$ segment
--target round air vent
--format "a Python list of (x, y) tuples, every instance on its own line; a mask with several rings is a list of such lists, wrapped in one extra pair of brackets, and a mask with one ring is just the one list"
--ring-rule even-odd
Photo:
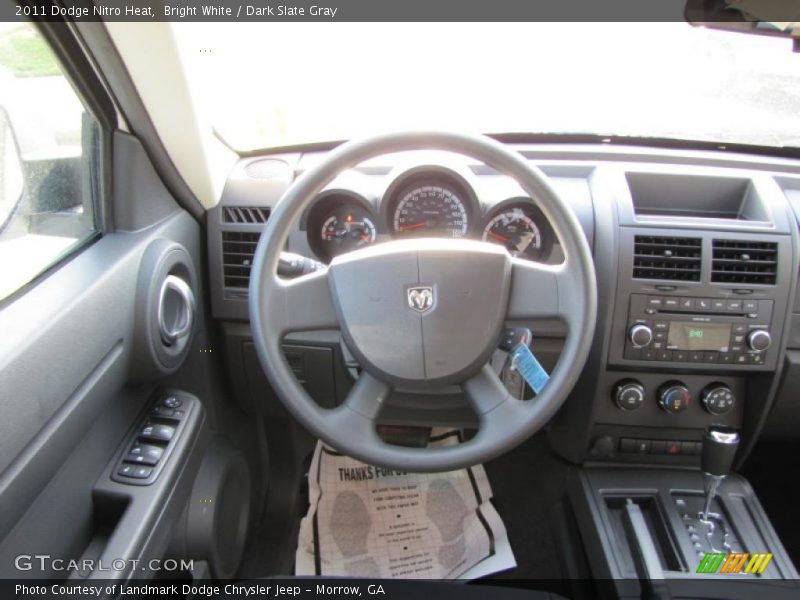
[(187, 355), (196, 329), (197, 313), (197, 279), (192, 259), (184, 247), (170, 240), (160, 239), (152, 242), (145, 251), (140, 267), (137, 285), (136, 320), (134, 331), (134, 348), (131, 379), (138, 382), (153, 380), (173, 372), (180, 367)]

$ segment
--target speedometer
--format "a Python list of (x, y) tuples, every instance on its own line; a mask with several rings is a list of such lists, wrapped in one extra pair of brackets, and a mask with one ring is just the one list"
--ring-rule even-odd
[(456, 191), (442, 184), (417, 184), (401, 192), (393, 216), (393, 231), (397, 236), (410, 237), (443, 237), (460, 238), (467, 234), (469, 227), (469, 216), (467, 207), (464, 201)]

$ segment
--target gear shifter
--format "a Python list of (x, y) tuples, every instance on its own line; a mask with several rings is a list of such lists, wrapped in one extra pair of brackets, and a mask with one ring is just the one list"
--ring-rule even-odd
[(704, 435), (701, 460), (701, 467), (704, 474), (705, 501), (703, 510), (698, 517), (708, 522), (711, 503), (716, 495), (718, 487), (722, 481), (730, 472), (736, 452), (740, 438), (739, 434), (734, 430), (726, 428), (712, 426), (707, 429)]

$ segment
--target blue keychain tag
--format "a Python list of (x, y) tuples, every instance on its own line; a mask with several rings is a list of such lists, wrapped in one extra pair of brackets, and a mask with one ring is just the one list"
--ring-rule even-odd
[(549, 376), (526, 344), (520, 342), (512, 351), (510, 355), (512, 368), (516, 369), (530, 386), (536, 394), (539, 394), (549, 380)]

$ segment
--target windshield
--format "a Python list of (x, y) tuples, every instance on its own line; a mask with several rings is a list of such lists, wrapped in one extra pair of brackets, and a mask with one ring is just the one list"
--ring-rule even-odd
[(416, 129), (449, 129), (477, 133), (584, 134), (665, 138), (774, 146), (800, 146), (800, 54), (793, 53), (788, 39), (709, 30), (682, 23), (625, 24), (473, 23), (301, 23), (214, 24), (180, 23), (173, 25), (197, 99), (218, 134), (236, 149), (245, 150), (348, 139), (388, 131)]

